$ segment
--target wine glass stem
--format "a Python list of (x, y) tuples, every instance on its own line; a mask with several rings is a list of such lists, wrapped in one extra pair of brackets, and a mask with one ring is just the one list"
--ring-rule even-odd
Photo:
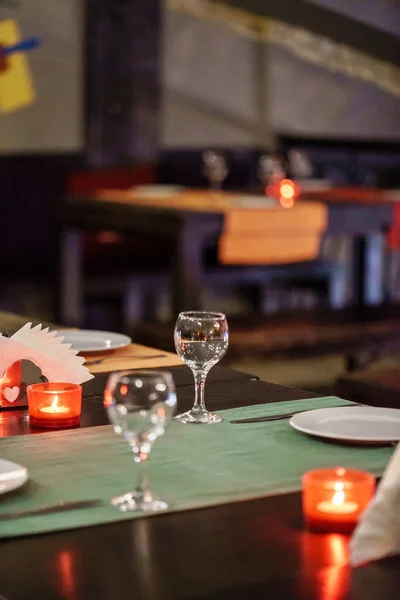
[(137, 495), (144, 498), (148, 490), (148, 486), (147, 463), (148, 455), (144, 455), (143, 453), (137, 454), (135, 452), (135, 462), (138, 466), (137, 465), (138, 471), (138, 479), (135, 491)]
[(195, 370), (193, 372), (195, 384), (195, 399), (192, 411), (193, 410), (200, 411), (206, 411), (205, 402), (205, 383), (207, 375), (207, 371)]

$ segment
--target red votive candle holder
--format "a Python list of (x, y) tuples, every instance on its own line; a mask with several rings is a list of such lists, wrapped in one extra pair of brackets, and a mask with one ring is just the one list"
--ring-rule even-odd
[(340, 467), (310, 471), (304, 474), (303, 481), (302, 501), (304, 518), (308, 527), (311, 531), (327, 533), (351, 533), (357, 524), (359, 518), (373, 497), (375, 489), (375, 477), (369, 473), (357, 470)]
[(79, 425), (80, 421), (82, 402), (82, 386), (75, 384), (58, 382), (35, 383), (27, 387), (29, 419), (32, 426), (48, 428), (66, 428)]

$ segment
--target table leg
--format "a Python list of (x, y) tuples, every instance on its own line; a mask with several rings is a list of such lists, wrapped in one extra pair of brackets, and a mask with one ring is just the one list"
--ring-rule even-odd
[(348, 289), (350, 281), (352, 277), (352, 253), (350, 241), (347, 236), (333, 236), (327, 235), (323, 241), (321, 249), (321, 256), (323, 261), (331, 264), (331, 270), (329, 274), (328, 291), (329, 307), (336, 310), (345, 308), (348, 302)]
[(202, 231), (201, 224), (194, 219), (186, 219), (181, 225), (176, 241), (172, 277), (173, 302), (172, 305), (174, 319), (182, 310), (201, 310), (203, 286), (203, 281), (202, 252), (204, 245), (204, 232)]
[(336, 310), (345, 308), (347, 300), (346, 277), (346, 269), (341, 264), (332, 265), (332, 272), (329, 274), (328, 287), (329, 308)]
[(399, 284), (400, 272), (400, 252), (397, 250), (392, 250), (388, 249), (386, 255), (386, 262), (387, 266), (386, 277), (386, 291), (388, 298), (390, 302), (395, 302), (399, 300), (400, 296), (400, 288)]
[(57, 320), (64, 325), (82, 327), (84, 318), (83, 312), (83, 274), (82, 239), (83, 235), (79, 230), (65, 229), (60, 233), (59, 260), (59, 277), (57, 311)]
[(356, 289), (357, 296), (356, 301), (359, 306), (376, 306), (382, 304), (384, 299), (385, 247), (385, 237), (383, 232), (376, 232), (362, 237), (356, 240), (355, 265), (355, 270), (357, 285)]

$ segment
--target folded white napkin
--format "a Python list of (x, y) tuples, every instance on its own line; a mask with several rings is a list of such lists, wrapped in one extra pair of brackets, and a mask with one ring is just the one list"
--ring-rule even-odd
[(366, 510), (363, 514), (350, 542), (350, 563), (354, 566), (400, 553), (400, 445), (399, 443), (393, 455), (389, 462), (375, 496)]
[(77, 355), (78, 351), (72, 349), (70, 344), (63, 343), (64, 337), (58, 336), (56, 331), (49, 332), (49, 328), (42, 329), (41, 324), (32, 328), (32, 323), (28, 323), (9, 338), (0, 335), (0, 373), (3, 374), (14, 363), (20, 360), (29, 360), (38, 366), (49, 382), (54, 381), (80, 384), (94, 377), (84, 365), (85, 359)]

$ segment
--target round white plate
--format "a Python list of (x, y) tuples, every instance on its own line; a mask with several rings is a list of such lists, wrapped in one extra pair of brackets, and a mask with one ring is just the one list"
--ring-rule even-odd
[(303, 433), (324, 438), (335, 440), (362, 443), (386, 443), (400, 440), (400, 410), (359, 406), (347, 407), (326, 408), (303, 412), (293, 416), (290, 421), (290, 426)]
[(166, 197), (172, 197), (184, 191), (185, 188), (183, 186), (173, 185), (156, 185), (150, 185), (136, 186), (130, 189), (137, 195), (143, 197), (154, 198), (156, 199)]
[(399, 202), (400, 200), (400, 189), (395, 189), (391, 190), (388, 190), (386, 195), (389, 200), (395, 202)]
[(277, 208), (281, 205), (275, 199), (265, 196), (248, 195), (246, 196), (241, 196), (233, 197), (230, 202), (234, 206), (246, 208), (264, 209), (267, 208)]
[(3, 494), (18, 488), (25, 484), (28, 478), (28, 472), (26, 468), (17, 464), (4, 459), (0, 459), (0, 494)]
[(98, 352), (110, 350), (113, 350), (127, 346), (132, 342), (131, 338), (125, 335), (116, 333), (92, 330), (60, 330), (57, 331), (59, 336), (64, 336), (64, 342), (67, 343), (72, 344), (72, 348), (81, 352)]
[(333, 186), (329, 180), (319, 179), (321, 180), (315, 179), (296, 179), (295, 182), (299, 184), (302, 192), (313, 191), (325, 191), (329, 190), (333, 188)]

